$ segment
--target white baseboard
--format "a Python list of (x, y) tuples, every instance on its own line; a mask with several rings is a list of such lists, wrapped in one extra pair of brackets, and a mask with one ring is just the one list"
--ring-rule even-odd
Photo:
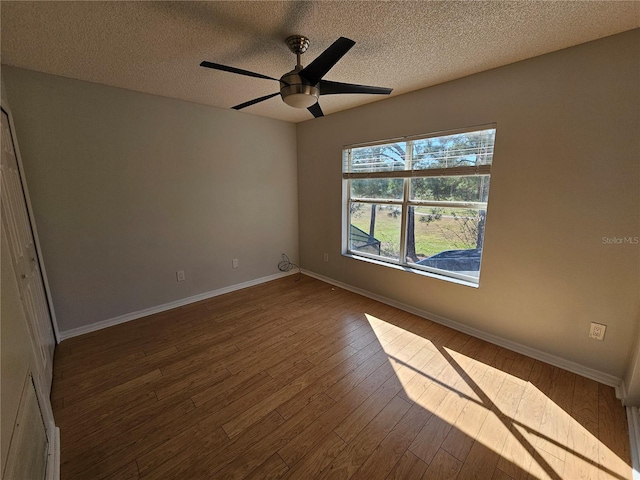
[(632, 462), (632, 466), (633, 480), (640, 480), (640, 413), (637, 407), (626, 407), (630, 441), (630, 450)]
[(49, 448), (47, 464), (46, 477), (47, 480), (60, 480), (60, 431), (59, 427), (52, 426), (51, 430), (53, 437), (49, 443)]
[(297, 271), (291, 271), (271, 275), (207, 292), (142, 310), (133, 312), (73, 329), (60, 332), (60, 341), (130, 321), (200, 301), (260, 284), (264, 283), (298, 273)]
[(335, 280), (304, 269), (302, 273), (322, 281), (378, 301), (427, 319), (516, 352), (577, 374), (615, 388), (617, 398), (622, 399), (625, 395), (623, 382), (620, 378), (589, 368), (568, 360), (486, 332), (409, 305), (391, 299)]

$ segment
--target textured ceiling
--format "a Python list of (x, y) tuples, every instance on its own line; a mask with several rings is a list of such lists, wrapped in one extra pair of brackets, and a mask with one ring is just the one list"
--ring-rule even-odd
[[(417, 2), (367, 1), (139, 2), (135, 1), (87, 2), (13, 2), (1, 1), (1, 62), (8, 65), (225, 108), (278, 91), (278, 83), (199, 67), (202, 60), (230, 65), (278, 78), (295, 66), (295, 56), (288, 51), (283, 39), (292, 34), (305, 34), (312, 42), (301, 62), (306, 65), (341, 35), (356, 40), (356, 44), (328, 74), (326, 80), (391, 87), (397, 95), (617, 33), (640, 27), (640, 1), (421, 1)], [(312, 118), (306, 110), (293, 109), (276, 97), (241, 111), (297, 123)], [(383, 98), (369, 95), (333, 95), (320, 98), (325, 115)]]

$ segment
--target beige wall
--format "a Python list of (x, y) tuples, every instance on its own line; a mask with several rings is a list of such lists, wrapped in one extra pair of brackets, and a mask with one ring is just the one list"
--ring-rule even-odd
[[(285, 122), (4, 66), (2, 72), (14, 118), (60, 330), (66, 331), (184, 298), (278, 273), (277, 265), (284, 251), (294, 260), (298, 257), (296, 127)], [(176, 270), (185, 270), (186, 282), (176, 283)], [(240, 268), (232, 269), (232, 258), (239, 258)]]
[[(603, 245), (602, 237), (640, 237), (640, 29), (611, 37), (297, 125), (298, 155), (300, 254), (303, 267), (311, 271), (559, 357), (622, 379), (636, 334), (639, 307), (640, 245)], [(341, 149), (343, 145), (492, 123), (498, 123), (480, 287), (476, 289), (359, 261), (341, 256)], [(590, 321), (608, 324), (604, 343), (587, 338)], [(330, 262), (323, 263), (323, 252), (329, 252)]]

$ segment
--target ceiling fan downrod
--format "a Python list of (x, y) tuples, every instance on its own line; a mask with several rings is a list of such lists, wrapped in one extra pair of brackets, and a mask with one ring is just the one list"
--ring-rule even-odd
[(310, 41), (307, 37), (300, 35), (293, 35), (288, 37), (285, 41), (287, 45), (291, 52), (295, 54), (297, 59), (296, 69), (301, 70), (302, 68), (300, 59), (301, 55), (305, 53), (309, 47)]

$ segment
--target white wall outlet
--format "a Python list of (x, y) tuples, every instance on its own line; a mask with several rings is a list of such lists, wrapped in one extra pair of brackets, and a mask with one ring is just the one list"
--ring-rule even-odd
[(184, 270), (178, 270), (180, 271), (176, 271), (176, 276), (177, 282), (180, 282), (185, 281), (185, 274)]
[(602, 341), (604, 338), (605, 333), (606, 329), (606, 325), (591, 322), (590, 330), (589, 333), (589, 337), (598, 340)]
[(326, 264), (329, 260), (329, 258), (328, 253), (324, 253), (323, 256), (323, 260)]
[(232, 267), (235, 269), (239, 267), (239, 262), (237, 258), (236, 258), (232, 260)]

